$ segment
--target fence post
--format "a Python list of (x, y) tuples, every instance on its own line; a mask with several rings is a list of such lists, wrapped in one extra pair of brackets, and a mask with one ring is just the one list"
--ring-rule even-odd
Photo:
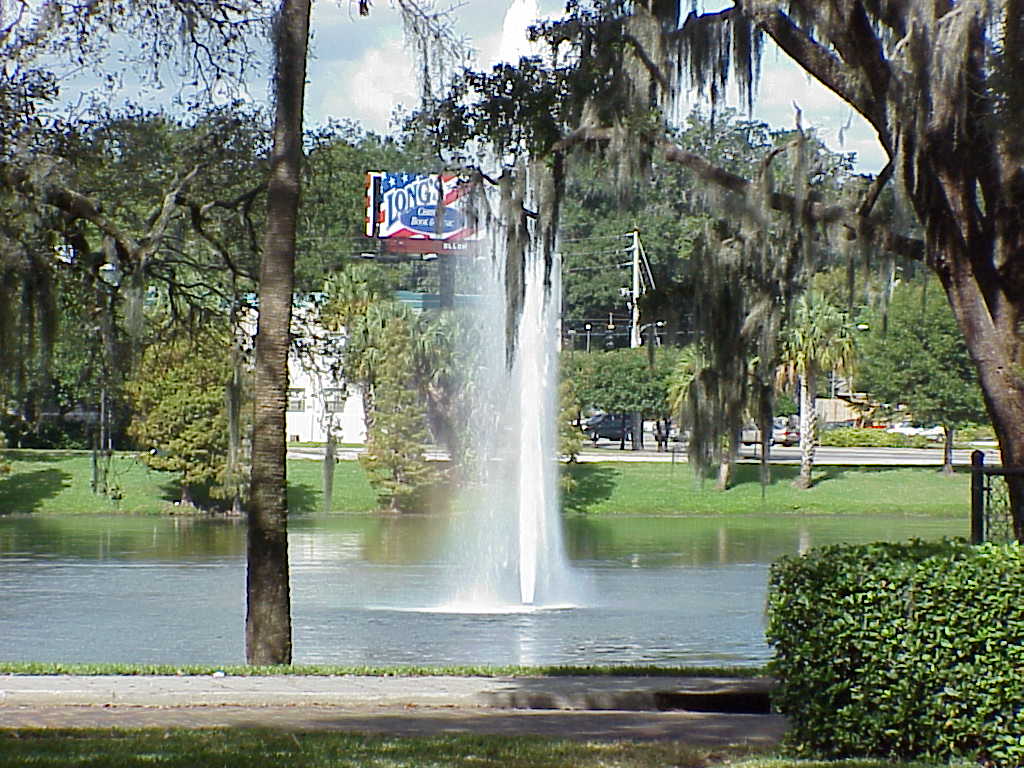
[(985, 490), (984, 469), (984, 453), (980, 450), (974, 450), (971, 455), (971, 531), (970, 540), (973, 545), (983, 544), (985, 538), (984, 523)]

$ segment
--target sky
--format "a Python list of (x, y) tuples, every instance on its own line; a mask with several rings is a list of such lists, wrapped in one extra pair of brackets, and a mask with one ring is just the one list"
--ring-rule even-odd
[[(374, 132), (387, 132), (395, 107), (414, 108), (417, 102), (413, 53), (405, 43), (399, 14), (388, 0), (376, 0), (369, 17), (359, 17), (348, 0), (321, 0), (314, 4), (312, 54), (306, 100), (306, 119), (312, 125), (331, 118), (355, 120)], [(762, 80), (753, 117), (779, 129), (795, 127), (794, 103), (800, 107), (803, 127), (812, 127), (832, 150), (857, 153), (857, 170), (876, 174), (884, 164), (884, 155), (868, 125), (826, 89), (810, 79), (769, 43), (765, 49)], [(458, 0), (453, 14), (459, 31), (477, 52), (476, 67), (488, 68), (523, 51), (523, 28), (534, 15), (556, 16), (564, 9), (565, 0)], [(710, 11), (723, 3), (705, 2)], [(732, 105), (738, 107), (738, 97), (732, 94)], [(451, 7), (438, 0), (437, 8)]]

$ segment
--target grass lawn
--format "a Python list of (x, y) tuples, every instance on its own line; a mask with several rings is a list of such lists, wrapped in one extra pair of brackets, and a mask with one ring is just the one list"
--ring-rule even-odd
[(699, 768), (728, 765), (732, 768), (872, 768), (934, 765), (857, 760), (830, 762), (798, 761), (731, 750), (707, 751), (672, 742), (579, 742), (550, 738), (460, 735), (402, 738), (382, 735), (311, 732), (293, 733), (263, 730), (219, 729), (193, 730), (0, 730), (0, 767), (64, 768), (87, 765), (91, 768), (104, 768), (160, 765), (165, 767), (228, 766), (235, 768), (353, 768), (367, 766), (378, 768), (486, 767), (503, 768), (667, 768)]
[(815, 468), (815, 485), (809, 490), (798, 490), (791, 485), (799, 470), (795, 465), (772, 465), (770, 483), (762, 489), (757, 465), (737, 465), (734, 486), (724, 492), (715, 490), (713, 479), (700, 484), (688, 465), (664, 463), (590, 462), (571, 466), (569, 470), (576, 482), (576, 489), (565, 497), (564, 506), (571, 512), (593, 515), (649, 515), (787, 513), (843, 515), (920, 515), (950, 517), (967, 517), (970, 507), (970, 476), (966, 471), (949, 477), (931, 467), (880, 467), (824, 466)]
[[(969, 511), (969, 473), (963, 472), (948, 478), (933, 468), (823, 466), (816, 469), (814, 487), (804, 492), (791, 487), (798, 468), (782, 464), (771, 468), (772, 481), (762, 490), (756, 465), (738, 465), (734, 487), (725, 492), (715, 491), (713, 481), (698, 483), (687, 465), (666, 463), (590, 462), (568, 467), (577, 487), (563, 498), (563, 506), (568, 514), (603, 515), (648, 515), (789, 513), (843, 515), (920, 515), (963, 518)], [(13, 466), (10, 474), (0, 477), (0, 514), (21, 513), (91, 514), (163, 514), (176, 512), (175, 501), (180, 495), (174, 474), (150, 470), (132, 453), (118, 453), (110, 460), (109, 481), (121, 493), (117, 502), (91, 491), (92, 466), (89, 452), (14, 450), (0, 453)], [(370, 513), (377, 508), (375, 494), (357, 461), (341, 461), (336, 465), (333, 508), (338, 513)], [(321, 507), (321, 461), (289, 460), (289, 505), (296, 514), (316, 513)]]
[[(11, 464), (11, 472), (7, 476), (0, 475), (0, 514), (25, 513), (82, 514), (165, 514), (182, 511), (174, 504), (180, 496), (180, 488), (175, 473), (150, 470), (134, 453), (117, 453), (111, 458), (108, 473), (108, 484), (117, 488), (120, 498), (115, 500), (93, 492), (91, 487), (93, 474), (91, 454), (85, 451), (9, 450), (0, 452), (0, 456)], [(335, 510), (353, 513), (364, 513), (377, 509), (376, 497), (357, 462), (339, 462), (336, 466), (333, 497)], [(309, 514), (321, 509), (321, 461), (294, 460), (288, 462), (289, 484), (289, 507), (293, 512)]]

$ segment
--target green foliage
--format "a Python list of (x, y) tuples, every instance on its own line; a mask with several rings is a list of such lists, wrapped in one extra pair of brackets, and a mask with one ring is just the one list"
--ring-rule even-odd
[[(575, 381), (571, 378), (563, 376), (559, 381), (558, 436), (558, 454), (570, 462), (574, 462), (582, 449), (583, 439), (583, 434), (576, 424), (581, 408), (576, 391)], [(571, 490), (572, 486), (569, 475), (563, 474), (563, 490)]]
[(819, 445), (834, 447), (871, 447), (894, 448), (925, 448), (935, 444), (920, 435), (907, 435), (882, 429), (849, 427), (826, 430), (819, 432)]
[(1024, 591), (1024, 551), (1017, 545), (971, 547), (959, 540), (937, 543), (883, 544), (827, 547), (776, 562), (770, 575), (768, 637), (776, 652), (770, 669), (779, 681), (776, 705), (790, 719), (789, 743), (802, 752), (826, 756), (971, 757), (989, 765), (1018, 766), (1024, 762)]
[(374, 353), (373, 410), (366, 451), (359, 459), (378, 495), (380, 503), (396, 511), (410, 511), (422, 507), (425, 492), (438, 480), (438, 471), (426, 458), (423, 451), (429, 441), (426, 408), (412, 378), (415, 369), (414, 320), (410, 312), (400, 305), (392, 304), (388, 313), (379, 305), (380, 313), (375, 316), (380, 325), (374, 329), (370, 343)]
[(129, 432), (146, 452), (141, 455), (150, 468), (179, 473), (181, 480), (183, 503), (190, 502), (190, 487), (210, 485), (223, 479), (228, 446), (226, 390), (231, 374), (227, 340), (207, 336), (197, 339), (179, 337), (171, 341), (156, 343), (147, 348), (135, 374), (126, 387), (135, 414)]
[(854, 335), (847, 314), (820, 295), (810, 292), (800, 296), (795, 305), (792, 317), (786, 326), (782, 339), (780, 354), (782, 366), (789, 377), (815, 378), (819, 374), (832, 372), (845, 373), (852, 371), (855, 354)]
[(676, 357), (675, 353), (662, 348), (656, 352), (653, 367), (650, 360), (648, 348), (611, 350), (607, 352), (575, 353), (573, 364), (578, 399), (581, 403), (608, 413), (626, 413), (639, 412), (650, 415), (663, 415), (669, 412), (668, 397), (669, 381)]
[(776, 416), (790, 416), (799, 414), (799, 407), (794, 398), (786, 393), (776, 394), (774, 411)]
[(957, 322), (937, 280), (933, 279), (919, 285), (901, 284), (894, 290), (886, 319), (877, 314), (870, 322), (871, 330), (859, 340), (861, 370), (858, 377), (858, 387), (869, 392), (874, 399), (894, 405), (906, 405), (917, 421), (929, 424), (935, 423), (955, 427), (971, 422), (985, 421), (986, 413), (976, 370)]

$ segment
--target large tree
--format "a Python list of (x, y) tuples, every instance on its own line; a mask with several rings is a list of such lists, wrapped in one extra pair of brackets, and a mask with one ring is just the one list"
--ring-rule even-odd
[[(287, 537), (286, 458), (287, 353), (289, 345), (303, 151), (303, 109), (310, 20), (311, 0), (282, 0), (274, 25), (274, 87), (275, 109), (268, 190), (267, 222), (260, 273), (259, 315), (256, 346), (254, 397), (256, 402), (252, 454), (252, 479), (249, 505), (246, 646), (247, 661), (252, 664), (285, 664), (291, 661), (292, 649)], [(446, 54), (431, 50), (429, 43), (449, 34), (437, 15), (427, 14), (412, 0), (398, 0), (409, 33), (422, 43), (422, 85), (426, 94), (431, 88), (430, 77), (441, 75), (433, 64)], [(369, 0), (359, 0), (359, 10), (364, 15), (369, 12)]]
[[(522, 67), (523, 98), (482, 100), (485, 109), (449, 109), (470, 134), (501, 112), (522, 126), (499, 137), (505, 145), (527, 146), (535, 154), (562, 154), (597, 142), (642, 164), (657, 148), (669, 160), (689, 167), (707, 184), (790, 217), (796, 252), (828, 226), (835, 241), (858, 242), (863, 255), (884, 251), (924, 262), (940, 279), (977, 368), (1006, 466), (1024, 466), (1024, 268), (1024, 219), (1018, 214), (1024, 204), (1023, 133), (1018, 129), (1024, 116), (1024, 18), (1020, 0), (829, 0), (738, 0), (713, 13), (681, 0), (594, 0), (571, 4), (567, 18), (545, 25), (539, 32), (555, 46), (570, 44), (580, 55), (559, 58), (558, 65), (542, 72), (536, 61)], [(746, 179), (676, 145), (665, 130), (681, 94), (697, 89), (717, 103), (732, 77), (752, 103), (765, 38), (860, 114), (874, 130), (889, 162), (849, 203), (828, 203), (798, 183), (790, 191), (765, 184), (765, 175)], [(1024, 481), (1011, 483), (1016, 535), (1024, 541)], [(890, 186), (914, 218), (906, 227), (881, 202)], [(784, 260), (780, 276), (791, 285), (807, 284), (806, 269), (797, 261)], [(467, 90), (492, 87), (512, 78), (505, 72), (469, 80)]]
[(209, 489), (212, 496), (229, 495), (227, 489), (217, 487), (225, 478), (228, 454), (228, 411), (224, 392), (231, 378), (231, 362), (223, 354), (226, 339), (204, 336), (196, 339), (180, 336), (170, 341), (156, 342), (147, 348), (136, 371), (125, 385), (135, 414), (129, 431), (143, 449), (142, 460), (150, 468), (180, 473), (180, 505), (194, 505), (193, 492), (196, 488)]
[[(747, 83), (754, 71), (750, 64), (764, 34), (794, 61), (858, 112), (873, 128), (890, 161), (856, 205), (826, 211), (810, 200), (777, 200), (779, 206), (793, 208), (810, 222), (836, 218), (849, 235), (923, 260), (939, 278), (975, 361), (1006, 466), (1024, 465), (1024, 336), (1020, 323), (1024, 305), (1024, 220), (1018, 213), (1024, 203), (1024, 168), (1020, 161), (1024, 138), (1019, 128), (1024, 112), (1024, 14), (1019, 0), (888, 2), (873, 0), (835, 0), (826, 3), (744, 0), (717, 14), (694, 15), (678, 28), (679, 2), (652, 1), (637, 13), (661, 24), (666, 34), (658, 37), (681, 55), (691, 54), (696, 82), (722, 82), (732, 60)], [(891, 180), (914, 212), (922, 239), (916, 240), (894, 230), (892, 218), (874, 215), (880, 191)], [(732, 56), (698, 55), (702, 43), (723, 40), (721, 28), (728, 27), (733, 41)], [(1013, 487), (1015, 534), (1024, 541), (1024, 487)], [(736, 183), (709, 170), (707, 178), (727, 184)]]

